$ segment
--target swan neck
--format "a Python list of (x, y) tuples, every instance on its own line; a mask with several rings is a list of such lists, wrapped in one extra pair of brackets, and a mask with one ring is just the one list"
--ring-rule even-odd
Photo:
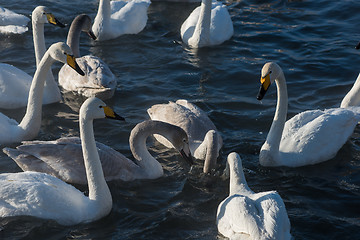
[(235, 161), (233, 166), (230, 166), (230, 186), (229, 195), (232, 195), (242, 193), (240, 194), (252, 193), (252, 190), (248, 187), (246, 179), (244, 174), (243, 169), (241, 162), (237, 161)]
[(35, 53), (36, 62), (36, 66), (38, 66), (40, 62), (46, 51), (46, 48), (44, 36), (44, 23), (40, 23), (33, 20), (32, 19), (33, 37), (33, 41)]
[(96, 146), (94, 137), (93, 124), (92, 120), (88, 120), (86, 116), (80, 116), (80, 135), (82, 147), (84, 161), (87, 178), (89, 190), (89, 199), (100, 202), (105, 205), (106, 205), (103, 201), (103, 199), (111, 200), (111, 196), (110, 191), (105, 180), (102, 167)]
[(198, 21), (195, 27), (194, 34), (195, 40), (199, 42), (198, 43), (199, 46), (206, 45), (210, 43), (210, 30), (211, 16), (212, 0), (202, 0), (200, 8), (200, 12)]
[[(110, 0), (100, 0), (97, 14), (94, 20), (94, 24), (92, 25), (103, 25), (99, 27), (101, 28), (108, 28), (110, 24), (111, 9)], [(97, 31), (94, 29), (93, 29), (93, 30)]]
[(277, 104), (275, 113), (271, 127), (268, 135), (266, 141), (270, 148), (270, 150), (278, 153), (283, 130), (286, 120), (288, 104), (288, 98), (286, 82), (283, 72), (281, 72), (278, 78), (275, 80), (277, 88)]
[(352, 88), (351, 89), (346, 95), (342, 101), (340, 107), (342, 108), (354, 106), (359, 106), (360, 104), (360, 74), (359, 74)]
[(82, 29), (82, 27), (80, 23), (79, 25), (79, 21), (74, 20), (76, 21), (72, 23), (69, 30), (67, 38), (67, 44), (72, 50), (73, 54), (76, 58), (80, 57), (79, 42), (80, 44), (80, 36)]
[[(25, 130), (25, 131), (32, 132), (31, 138), (36, 136), (39, 130), (41, 125), (42, 105), (43, 94), (44, 90), (44, 86), (45, 80), (50, 69), (55, 60), (54, 60), (47, 51), (42, 59), (39, 64), (34, 75), (30, 88), (29, 93), (27, 107), (25, 115), (22, 120), (19, 126)], [(35, 136), (32, 135), (35, 134)]]
[(213, 169), (215, 168), (219, 150), (218, 147), (218, 134), (216, 131), (210, 130), (206, 135), (203, 142), (206, 146), (206, 154), (205, 158), (203, 171), (204, 173), (208, 173)]

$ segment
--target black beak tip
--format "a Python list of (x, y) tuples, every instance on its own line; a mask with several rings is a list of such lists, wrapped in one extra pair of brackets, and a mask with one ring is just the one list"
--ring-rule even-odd
[(359, 50), (360, 48), (360, 42), (356, 45), (355, 49)]

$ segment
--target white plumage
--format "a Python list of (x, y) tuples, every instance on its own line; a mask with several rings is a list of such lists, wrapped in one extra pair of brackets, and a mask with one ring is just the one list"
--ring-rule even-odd
[(27, 25), (30, 20), (29, 18), (23, 15), (14, 12), (8, 9), (1, 7), (0, 8), (0, 33), (7, 34), (22, 34), (29, 30), (28, 29)]

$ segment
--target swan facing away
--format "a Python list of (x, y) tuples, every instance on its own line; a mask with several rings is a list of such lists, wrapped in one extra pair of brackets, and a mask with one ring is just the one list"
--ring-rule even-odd
[[(180, 99), (175, 102), (170, 102), (167, 104), (157, 104), (148, 109), (147, 111), (151, 119), (166, 122), (180, 127), (185, 130), (189, 138), (190, 150), (193, 156), (197, 159), (205, 160), (204, 165), (203, 172), (206, 173), (210, 172), (216, 165), (216, 161), (219, 155), (219, 152), (222, 146), (222, 138), (217, 129), (205, 112), (195, 105), (186, 100)], [(161, 143), (167, 147), (173, 148), (171, 143), (161, 136), (155, 135), (154, 137)]]
[[(103, 118), (105, 117), (117, 119), (123, 119), (116, 114), (99, 99), (95, 98), (90, 98), (85, 101), (80, 110), (79, 120), (80, 130), (80, 136), (82, 140), (83, 153), (89, 191), (88, 197), (72, 186), (62, 181), (57, 178), (44, 173), (30, 172), (0, 174), (0, 217), (22, 216), (23, 215), (54, 220), (63, 225), (71, 225), (95, 221), (105, 216), (111, 211), (112, 205), (112, 197), (104, 177), (95, 142), (93, 128), (93, 119)], [(70, 154), (67, 158), (73, 158)]]
[[(29, 91), (33, 77), (21, 70), (9, 64), (0, 63), (0, 108), (7, 109), (13, 109), (27, 106)], [(64, 25), (58, 21), (50, 11), (45, 6), (37, 6), (32, 13), (33, 36), (36, 60), (37, 64), (38, 65), (46, 50), (44, 35), (44, 24), (49, 23), (56, 26), (63, 27)], [(57, 83), (56, 83), (50, 70), (45, 85), (43, 100), (43, 104), (47, 104), (61, 101), (61, 95)]]
[[(110, 147), (98, 142), (96, 143), (103, 169), (106, 181), (116, 180), (131, 181), (137, 179), (154, 179), (163, 176), (163, 169), (161, 165), (155, 158), (151, 156), (146, 146), (146, 139), (153, 134), (157, 133), (167, 138), (175, 147), (185, 160), (192, 163), (192, 157), (189, 149), (188, 138), (185, 132), (179, 127), (167, 123), (156, 121), (145, 121), (136, 125), (131, 132), (129, 142), (131, 151), (135, 159), (135, 163)], [(2, 150), (17, 163), (19, 167), (26, 171), (31, 171), (44, 172), (70, 183), (77, 184), (86, 184), (86, 173), (81, 152), (81, 140), (77, 137), (66, 137), (51, 141), (33, 141), (25, 142), (15, 149), (5, 148)]]
[(233, 28), (233, 24), (227, 8), (220, 2), (209, 0), (202, 0), (201, 5), (194, 10), (185, 21), (182, 25), (180, 31), (183, 42), (189, 46), (194, 48), (198, 48), (208, 46), (218, 45), (231, 38), (234, 32)]
[(19, 125), (14, 119), (9, 118), (0, 112), (0, 144), (19, 142), (23, 140), (29, 140), (37, 136), (41, 126), (42, 102), (45, 79), (52, 64), (56, 61), (69, 64), (73, 68), (80, 74), (84, 74), (76, 63), (75, 59), (72, 55), (71, 49), (64, 43), (59, 42), (51, 45), (39, 64), (36, 71), (30, 88), (27, 107), (25, 115)]
[(255, 193), (248, 187), (243, 171), (241, 157), (234, 152), (229, 154), (227, 159), (230, 170), (230, 187), (229, 196), (220, 203), (217, 210), (217, 227), (220, 234), (231, 239), (267, 239), (286, 240), (291, 239), (290, 228), (290, 224), (285, 205), (281, 197), (276, 191), (272, 191)]
[(287, 88), (285, 78), (282, 70), (279, 65), (273, 62), (269, 62), (264, 65), (261, 72), (261, 85), (257, 99), (261, 100), (272, 83), (276, 81), (277, 91), (277, 105), (273, 121), (269, 132), (265, 142), (260, 150), (259, 159), (261, 165), (266, 166), (282, 166), (297, 167), (315, 164), (328, 160), (334, 157), (338, 151), (345, 143), (351, 135), (360, 119), (359, 109), (353, 108), (334, 108), (323, 110), (309, 110), (298, 114), (286, 121), (288, 102)]
[(87, 97), (95, 96), (104, 100), (112, 97), (115, 91), (116, 85), (117, 84), (115, 75), (111, 71), (109, 67), (99, 58), (92, 55), (80, 56), (79, 44), (81, 31), (85, 32), (95, 40), (96, 38), (91, 29), (91, 20), (89, 16), (84, 14), (81, 14), (76, 17), (71, 24), (67, 38), (67, 43), (73, 51), (74, 55), (77, 59), (77, 63), (85, 73), (84, 77), (77, 74), (69, 67), (65, 64), (60, 70), (58, 74), (58, 81), (60, 86), (67, 91), (72, 91)]
[(104, 0), (100, 0), (99, 5), (98, 11), (93, 24), (92, 29), (95, 35), (99, 41), (113, 39), (125, 34), (137, 34), (145, 28), (148, 18), (147, 14), (147, 10), (151, 2), (150, 0), (132, 0), (128, 1), (120, 0), (116, 1)]
[(30, 20), (29, 18), (23, 15), (14, 12), (8, 9), (4, 8), (0, 6), (0, 33), (7, 34), (22, 34), (29, 30), (28, 29), (27, 25)]

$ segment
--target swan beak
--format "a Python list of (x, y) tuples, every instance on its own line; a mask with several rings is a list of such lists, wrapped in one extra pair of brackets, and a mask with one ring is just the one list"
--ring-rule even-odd
[(47, 18), (47, 19), (49, 23), (59, 27), (63, 28), (66, 26), (63, 24), (55, 18), (53, 14), (49, 13), (46, 14)]
[(110, 118), (112, 119), (125, 121), (125, 118), (122, 117), (113, 111), (110, 107), (106, 106), (101, 107), (105, 110), (104, 111), (106, 118)]
[(66, 53), (67, 57), (67, 64), (72, 68), (78, 73), (82, 76), (86, 75), (85, 74), (81, 69), (77, 63), (76, 64), (75, 58), (74, 56), (67, 54)]
[(257, 96), (257, 100), (262, 100), (265, 95), (265, 94), (267, 91), (271, 83), (270, 80), (270, 74), (268, 74), (264, 77), (261, 77), (261, 81), (260, 79), (261, 85)]
[(360, 48), (360, 42), (356, 45), (355, 49), (359, 50)]
[(98, 39), (97, 38), (92, 30), (90, 30), (86, 33), (94, 40)]
[(183, 149), (179, 151), (182, 157), (188, 164), (193, 165), (194, 163), (192, 156), (190, 152), (190, 150), (188, 154), (187, 155)]

